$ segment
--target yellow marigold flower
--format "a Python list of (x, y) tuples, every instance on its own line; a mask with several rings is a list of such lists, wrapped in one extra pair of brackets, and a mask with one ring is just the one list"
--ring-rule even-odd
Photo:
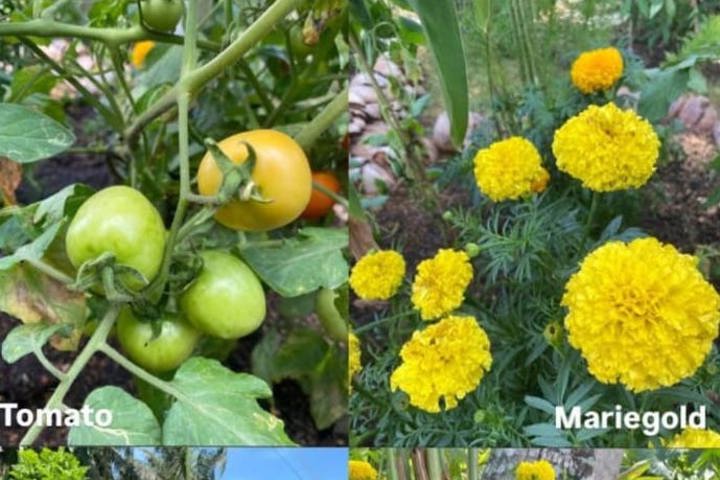
[(631, 110), (623, 111), (611, 102), (603, 106), (592, 105), (579, 114), (571, 118), (559, 129), (555, 132), (552, 148), (559, 169), (582, 181), (584, 186), (595, 191), (611, 191), (639, 187), (646, 183), (654, 171), (659, 154), (660, 142), (651, 124)]
[(400, 354), (403, 363), (392, 373), (390, 380), (392, 391), (399, 389), (408, 394), (410, 404), (431, 413), (441, 412), (440, 401), (444, 400), (445, 410), (453, 409), (465, 395), (475, 390), (486, 372), (490, 369), (492, 362), (489, 339), (474, 317), (466, 316), (450, 316), (420, 331), (414, 332), (413, 336), (402, 348)]
[(363, 461), (355, 460), (349, 460), (349, 480), (376, 480), (378, 475), (374, 467), (367, 462)]
[(555, 480), (556, 476), (555, 471), (551, 463), (546, 460), (538, 460), (540, 461), (530, 462), (525, 461), (518, 464), (516, 471), (516, 480)]
[(353, 268), (350, 276), (349, 283), (354, 292), (361, 298), (367, 300), (386, 300), (395, 295), (402, 283), (405, 273), (406, 265), (402, 255), (393, 250), (383, 250), (367, 254), (358, 261)]
[(570, 344), (579, 349), (587, 362), (590, 373), (603, 383), (622, 383), (630, 390), (638, 392), (670, 386), (692, 375), (701, 365), (710, 351), (720, 323), (720, 296), (698, 271), (696, 257), (679, 253), (672, 245), (665, 245), (653, 238), (635, 239), (627, 244), (615, 241), (607, 243), (589, 254), (583, 261), (579, 271), (572, 276), (566, 285), (562, 304), (568, 308), (565, 324)]
[(665, 447), (674, 448), (698, 449), (705, 448), (720, 448), (720, 433), (712, 430), (707, 430), (692, 428), (686, 428), (680, 433), (676, 434), (668, 444)]
[(348, 344), (348, 385), (352, 386), (352, 378), (362, 370), (361, 358), (360, 341), (354, 333), (349, 333)]
[(571, 75), (572, 83), (582, 92), (586, 94), (609, 89), (617, 82), (622, 75), (623, 71), (623, 59), (620, 51), (612, 47), (599, 49), (581, 53), (574, 62), (571, 69)]
[(421, 316), (424, 320), (430, 320), (449, 313), (461, 305), (464, 300), (464, 293), (473, 276), (473, 272), (469, 257), (466, 252), (449, 249), (440, 249), (433, 258), (424, 260), (418, 265), (412, 288), (411, 300), (415, 307), (420, 310)]
[(144, 64), (146, 58), (150, 51), (155, 47), (155, 41), (145, 40), (147, 41), (141, 41), (134, 44), (132, 49), (131, 56), (131, 63), (136, 69), (140, 69)]
[(478, 188), (493, 201), (514, 200), (534, 192), (540, 192), (544, 190), (549, 179), (549, 174), (542, 166), (541, 157), (534, 145), (529, 141), (520, 137), (513, 137), (493, 143), (488, 148), (482, 149), (476, 154), (474, 161), (474, 172)]

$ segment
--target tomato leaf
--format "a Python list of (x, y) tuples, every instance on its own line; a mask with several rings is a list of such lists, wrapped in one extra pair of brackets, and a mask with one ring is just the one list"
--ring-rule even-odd
[(100, 409), (106, 409), (112, 411), (112, 422), (109, 427), (89, 426), (85, 425), (75, 426), (70, 429), (68, 440), (69, 445), (103, 445), (107, 446), (130, 445), (158, 445), (161, 440), (161, 434), (160, 427), (154, 415), (148, 406), (118, 387), (108, 386), (94, 390), (86, 399), (84, 405), (96, 412)]
[(32, 324), (17, 326), (8, 334), (2, 344), (2, 359), (10, 365), (26, 355), (39, 350), (44, 346), (53, 334), (63, 327), (63, 325), (57, 324)]
[(348, 266), (341, 251), (348, 245), (348, 231), (343, 228), (312, 228), (301, 229), (297, 238), (291, 238), (278, 245), (263, 245), (255, 246), (251, 244), (241, 247), (240, 254), (266, 284), (281, 295), (287, 297), (292, 297), (312, 292), (322, 287), (334, 289), (345, 283), (348, 277)]
[(0, 103), (0, 155), (20, 163), (29, 163), (53, 156), (69, 148), (76, 141), (73, 133), (61, 124), (43, 114), (37, 112), (33, 110), (16, 104)]
[(53, 324), (68, 324), (79, 325), (84, 321), (86, 313), (86, 304), (84, 295), (80, 292), (70, 291), (61, 283), (27, 265), (19, 264), (8, 270), (0, 271), (0, 310), (5, 312), (19, 319), (24, 323), (37, 323), (44, 321)]
[(41, 235), (31, 242), (18, 248), (12, 255), (0, 258), (0, 272), (11, 268), (24, 260), (37, 260), (41, 258), (50, 245), (62, 225), (61, 223), (56, 223), (43, 232)]
[(420, 18), (427, 40), (427, 44), (435, 62), (441, 85), (445, 106), (448, 111), (451, 125), (451, 138), (456, 146), (462, 145), (467, 128), (469, 111), (468, 106), (468, 86), (464, 53), (455, 4), (454, 0), (410, 0), (409, 2)]
[(249, 374), (233, 372), (214, 360), (195, 357), (182, 364), (171, 383), (172, 388), (177, 392), (176, 401), (167, 413), (163, 427), (163, 442), (167, 445), (288, 445), (293, 444), (283, 430), (283, 422), (260, 407), (256, 400), (271, 397), (272, 391), (264, 381)]
[(0, 157), (0, 197), (5, 204), (10, 205), (14, 205), (17, 203), (15, 195), (15, 192), (20, 184), (22, 177), (22, 166), (18, 163), (3, 157)]

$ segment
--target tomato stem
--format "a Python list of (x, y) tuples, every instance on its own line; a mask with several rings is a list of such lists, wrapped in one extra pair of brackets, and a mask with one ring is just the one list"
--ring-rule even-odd
[(305, 151), (314, 143), (321, 134), (325, 131), (342, 115), (347, 111), (348, 99), (348, 87), (346, 86), (315, 118), (302, 129), (295, 139)]
[[(63, 404), (64, 398), (74, 382), (91, 358), (105, 342), (117, 318), (120, 307), (119, 305), (111, 305), (85, 347), (78, 356), (44, 407), (47, 410), (60, 408)], [(20, 446), (28, 446), (33, 444), (45, 427), (40, 424), (33, 424), (20, 441)]]
[(73, 283), (74, 279), (41, 260), (39, 259), (29, 258), (25, 260), (25, 261), (41, 272), (58, 281), (64, 284), (69, 285)]

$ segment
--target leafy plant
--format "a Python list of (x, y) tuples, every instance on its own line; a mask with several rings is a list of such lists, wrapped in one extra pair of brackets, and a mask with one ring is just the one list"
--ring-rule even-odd
[(39, 452), (31, 449), (24, 449), (19, 452), (18, 457), (18, 463), (13, 466), (9, 473), (10, 478), (14, 480), (85, 480), (88, 467), (82, 466), (77, 458), (70, 452), (63, 449), (53, 450), (45, 448)]

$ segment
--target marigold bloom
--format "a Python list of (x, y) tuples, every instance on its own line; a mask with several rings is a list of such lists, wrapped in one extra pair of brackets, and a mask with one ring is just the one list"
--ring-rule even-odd
[(362, 367), (361, 360), (360, 342), (356, 335), (351, 332), (348, 339), (348, 385), (352, 386), (352, 378), (361, 371)]
[(140, 69), (144, 64), (146, 58), (150, 51), (155, 47), (155, 41), (146, 40), (135, 43), (132, 48), (131, 55), (131, 63), (136, 69)]
[(412, 288), (411, 300), (415, 307), (420, 310), (421, 316), (424, 320), (430, 320), (449, 313), (461, 305), (464, 300), (464, 293), (472, 279), (473, 272), (469, 257), (466, 252), (449, 249), (440, 249), (433, 258), (424, 260), (418, 265)]
[(676, 434), (666, 446), (670, 448), (685, 448), (690, 449), (713, 448), (720, 448), (720, 433), (712, 430), (707, 430), (692, 428), (686, 428), (680, 433)]
[(390, 382), (392, 391), (399, 389), (408, 394), (410, 403), (420, 409), (433, 413), (441, 412), (440, 401), (444, 400), (445, 411), (454, 408), (465, 395), (475, 390), (486, 372), (490, 369), (492, 362), (489, 339), (474, 317), (466, 316), (450, 316), (420, 331), (415, 331), (412, 337), (402, 348), (400, 354), (402, 362), (391, 375)]
[(623, 71), (623, 59), (620, 51), (612, 47), (593, 50), (581, 53), (574, 62), (571, 69), (571, 75), (572, 83), (582, 92), (586, 94), (609, 89), (617, 82), (622, 75)]
[(565, 324), (570, 344), (579, 349), (587, 362), (590, 373), (603, 383), (622, 383), (630, 390), (638, 392), (670, 386), (692, 375), (699, 368), (710, 351), (720, 323), (720, 296), (698, 271), (696, 257), (679, 253), (672, 245), (665, 245), (653, 238), (635, 239), (627, 244), (615, 241), (607, 243), (589, 254), (583, 261), (579, 271), (572, 276), (566, 285), (562, 304), (568, 308)]
[(362, 299), (369, 300), (387, 300), (396, 294), (402, 282), (405, 275), (406, 264), (401, 254), (393, 250), (383, 250), (370, 253), (361, 258), (354, 266), (350, 276), (349, 283), (354, 292)]
[(549, 179), (549, 174), (542, 166), (541, 157), (534, 145), (529, 141), (520, 137), (512, 137), (507, 139), (493, 143), (488, 147), (477, 152), (474, 161), (474, 171), (478, 188), (493, 201), (514, 200), (534, 192), (540, 192), (544, 190)]
[(376, 480), (378, 475), (374, 467), (369, 463), (365, 461), (355, 460), (349, 460), (349, 480)]
[(592, 105), (579, 114), (571, 118), (555, 132), (552, 148), (559, 169), (582, 181), (583, 186), (595, 191), (612, 191), (643, 186), (654, 172), (660, 149), (660, 142), (651, 124), (631, 110), (623, 111), (611, 102), (603, 106)]
[(552, 464), (546, 460), (538, 460), (540, 461), (530, 462), (524, 461), (518, 464), (516, 471), (516, 480), (555, 480), (556, 474)]

